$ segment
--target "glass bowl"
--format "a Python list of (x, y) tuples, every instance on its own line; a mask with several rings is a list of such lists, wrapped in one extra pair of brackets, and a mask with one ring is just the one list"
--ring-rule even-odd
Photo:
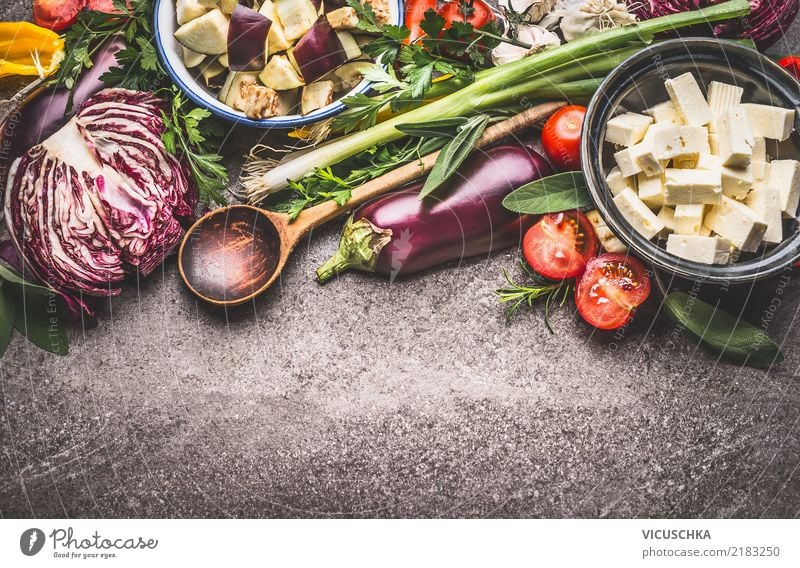
[[(797, 219), (784, 219), (784, 239), (781, 244), (767, 248), (762, 247), (755, 253), (743, 253), (737, 262), (726, 265), (708, 265), (682, 259), (666, 252), (663, 247), (642, 237), (619, 212), (605, 183), (606, 174), (615, 166), (613, 145), (604, 142), (606, 125), (610, 118), (622, 112), (640, 112), (669, 98), (663, 84), (666, 79), (691, 71), (704, 89), (712, 81), (722, 81), (744, 88), (743, 101), (797, 109), (800, 102), (800, 84), (779, 66), (756, 51), (735, 43), (707, 38), (682, 38), (657, 43), (629, 58), (607, 76), (590, 102), (585, 119), (581, 147), (582, 168), (590, 195), (608, 226), (632, 252), (655, 267), (685, 279), (720, 284), (743, 284), (774, 275), (790, 266), (800, 258), (800, 229)], [(800, 155), (800, 142), (797, 131), (800, 127), (800, 119), (795, 115), (795, 133), (785, 142), (767, 141), (767, 150), (772, 159), (797, 159)]]

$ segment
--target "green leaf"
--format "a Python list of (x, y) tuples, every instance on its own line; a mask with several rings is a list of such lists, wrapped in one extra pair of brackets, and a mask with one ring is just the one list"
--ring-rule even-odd
[(64, 355), (68, 354), (68, 342), (63, 315), (59, 309), (57, 295), (52, 292), (49, 296), (33, 295), (23, 293), (21, 288), (17, 287), (13, 298), (17, 303), (14, 325), (31, 342), (42, 349), (55, 354)]
[(443, 147), (433, 167), (420, 192), (420, 200), (425, 197), (445, 183), (468, 156), (485, 129), (488, 122), (488, 115), (478, 115), (468, 119), (462, 126), (454, 138)]
[(35, 294), (48, 296), (54, 293), (50, 288), (35, 284), (25, 279), (22, 275), (0, 263), (0, 278), (6, 281), (23, 287), (27, 294)]
[(15, 317), (15, 306), (12, 295), (7, 293), (8, 285), (0, 287), (0, 358), (2, 358), (10, 342), (13, 333)]
[(512, 211), (523, 214), (542, 214), (558, 212), (586, 207), (592, 204), (582, 173), (576, 172), (564, 172), (539, 179), (523, 186), (508, 195), (503, 201), (503, 206)]
[(724, 311), (717, 306), (713, 306), (683, 292), (672, 292), (665, 298), (664, 305), (669, 316), (684, 328), (683, 331), (701, 342), (725, 359), (740, 364), (761, 367), (768, 366), (783, 361), (784, 356), (777, 344), (759, 328)]
[(449, 135), (452, 134), (455, 128), (464, 125), (467, 120), (465, 117), (457, 117), (453, 118), (448, 118), (426, 122), (422, 125), (409, 123), (396, 126), (395, 128), (404, 134), (417, 137), (425, 137)]

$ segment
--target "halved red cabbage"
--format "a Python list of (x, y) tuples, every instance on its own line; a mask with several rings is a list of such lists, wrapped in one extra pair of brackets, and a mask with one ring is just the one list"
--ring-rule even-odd
[(196, 197), (185, 168), (176, 158), (167, 153), (161, 138), (165, 129), (161, 113), (163, 102), (150, 94), (120, 89), (106, 89), (86, 101), (68, 123), (44, 142), (32, 148), (13, 163), (9, 174), (5, 199), (6, 220), (11, 235), (24, 259), (36, 276), (56, 290), (79, 292), (97, 296), (117, 295), (126, 272), (138, 271), (145, 275), (153, 271), (175, 247), (184, 234), (180, 221), (192, 217)]

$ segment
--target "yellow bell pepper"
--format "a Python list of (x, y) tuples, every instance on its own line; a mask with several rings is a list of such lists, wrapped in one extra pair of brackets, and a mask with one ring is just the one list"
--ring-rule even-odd
[(63, 39), (53, 31), (40, 27), (28, 22), (0, 22), (0, 78), (14, 75), (37, 76), (43, 78), (54, 73), (65, 56)]

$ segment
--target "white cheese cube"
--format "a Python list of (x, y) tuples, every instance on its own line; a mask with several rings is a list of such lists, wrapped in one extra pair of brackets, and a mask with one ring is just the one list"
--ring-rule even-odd
[(635, 189), (635, 178), (631, 177), (624, 177), (619, 167), (613, 167), (606, 178), (606, 183), (613, 196), (616, 195), (627, 188)]
[(740, 106), (728, 110), (722, 113), (717, 123), (718, 151), (723, 166), (746, 166), (751, 162), (754, 139), (750, 125), (750, 120), (746, 110)]
[(624, 148), (614, 154), (614, 157), (621, 173), (623, 177), (627, 178), (635, 175), (642, 171), (642, 169), (638, 162), (634, 158), (632, 152), (632, 148)]
[(767, 138), (782, 141), (786, 140), (794, 129), (795, 111), (792, 109), (785, 109), (778, 107), (758, 104), (747, 103), (740, 105), (747, 109), (751, 125), (752, 131), (755, 136)]
[(666, 251), (681, 258), (692, 261), (705, 264), (728, 264), (730, 261), (730, 243), (726, 240), (718, 237), (714, 237), (691, 235), (682, 235), (674, 234), (668, 236)]
[(704, 225), (703, 225), (700, 230), (699, 236), (711, 236), (712, 232), (710, 229), (709, 229)]
[(632, 190), (626, 189), (612, 199), (624, 218), (628, 221), (635, 230), (647, 239), (651, 239), (664, 229), (664, 224), (639, 198)]
[(664, 223), (665, 227), (661, 232), (661, 237), (666, 238), (667, 234), (675, 231), (675, 218), (674, 220), (675, 211), (673, 207), (663, 206), (659, 211), (657, 217)]
[(702, 154), (697, 164), (697, 168), (713, 170), (719, 169), (721, 173), (721, 177), (722, 193), (732, 198), (741, 200), (745, 198), (752, 185), (754, 180), (751, 166), (747, 166), (743, 168), (734, 168), (726, 166), (721, 166), (719, 157), (709, 154)]
[[(715, 81), (712, 81), (708, 86), (707, 90), (708, 94), (708, 102), (711, 109), (712, 115), (715, 120), (724, 112), (734, 107), (738, 106), (741, 102), (743, 91), (741, 87)], [(708, 128), (713, 129), (712, 125)], [(710, 122), (713, 125), (714, 121)]]
[(778, 193), (780, 205), (784, 216), (789, 217), (796, 217), (798, 206), (800, 202), (800, 162), (793, 160), (775, 160), (769, 163), (769, 171), (766, 185)]
[(666, 80), (665, 86), (671, 100), (678, 114), (686, 125), (693, 126), (704, 126), (713, 119), (711, 110), (694, 77), (691, 73), (687, 72), (673, 79)]
[(709, 153), (708, 132), (705, 127), (701, 127), (666, 125), (655, 125), (648, 133), (648, 137), (652, 137), (653, 153), (658, 160), (666, 160), (677, 158), (693, 156), (695, 160), (699, 153)]
[(659, 175), (651, 177), (647, 177), (644, 173), (640, 173), (637, 177), (638, 195), (641, 200), (652, 209), (660, 207), (664, 204), (664, 187), (663, 176)]
[(677, 125), (683, 124), (682, 120), (678, 114), (671, 100), (669, 100), (652, 107), (644, 111), (644, 114), (651, 116), (656, 124)]
[[(709, 129), (709, 140), (708, 138), (710, 153), (714, 155), (719, 155), (719, 150), (718, 137), (716, 133), (711, 131), (710, 127)], [(709, 127), (711, 125), (710, 122)]]
[(625, 113), (612, 118), (607, 124), (605, 137), (605, 141), (615, 144), (628, 147), (633, 145), (642, 140), (653, 121), (652, 117), (634, 113)]
[(657, 158), (655, 154), (655, 149), (653, 136), (648, 132), (642, 142), (630, 147), (631, 155), (643, 172), (648, 176), (652, 177), (660, 174), (664, 171), (667, 161)]
[(676, 234), (689, 235), (699, 235), (703, 224), (703, 218), (706, 206), (698, 204), (680, 204), (675, 206), (674, 215), (674, 231)]
[(593, 227), (601, 246), (606, 252), (615, 253), (625, 253), (627, 248), (608, 227), (597, 210), (591, 210), (586, 215)]
[(757, 250), (767, 229), (766, 223), (762, 222), (754, 211), (742, 203), (722, 195), (719, 205), (713, 206), (704, 219), (705, 226), (718, 235), (730, 240), (735, 247), (743, 251), (752, 252)]
[(780, 203), (779, 193), (768, 186), (765, 186), (760, 188), (754, 189), (748, 194), (745, 203), (749, 207), (755, 212), (760, 221), (766, 224), (767, 228), (763, 236), (763, 242), (770, 244), (779, 244), (783, 239), (782, 214)]
[(668, 168), (665, 172), (665, 204), (671, 205), (684, 204), (715, 204), (719, 202), (722, 193), (721, 186), (721, 173), (720, 169), (712, 170), (698, 170)]
[(757, 181), (766, 178), (768, 171), (767, 172), (768, 163), (770, 159), (766, 150), (766, 140), (762, 137), (754, 137), (754, 143), (751, 161), (752, 170), (754, 181)]

